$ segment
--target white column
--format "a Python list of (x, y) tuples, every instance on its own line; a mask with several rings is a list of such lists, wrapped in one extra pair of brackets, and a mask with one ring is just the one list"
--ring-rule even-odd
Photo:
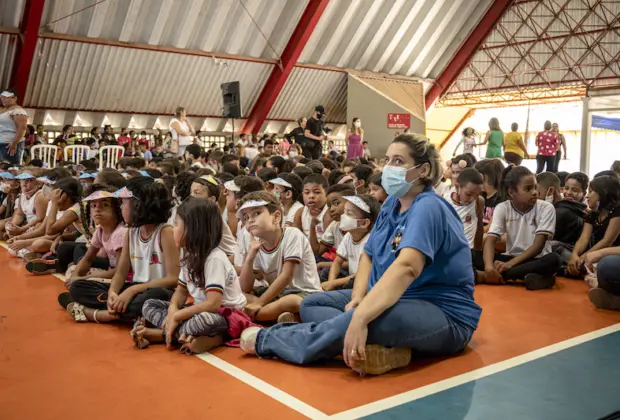
[(583, 104), (582, 117), (581, 144), (580, 169), (584, 173), (589, 175), (590, 159), (591, 131), (592, 117), (589, 109), (590, 97), (586, 97), (582, 98)]

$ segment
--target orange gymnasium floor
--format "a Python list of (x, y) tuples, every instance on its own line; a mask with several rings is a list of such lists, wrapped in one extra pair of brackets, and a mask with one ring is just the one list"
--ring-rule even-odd
[(480, 326), (467, 351), (457, 357), (446, 359), (418, 359), (405, 369), (379, 377), (359, 377), (339, 362), (303, 367), (243, 355), (239, 349), (221, 348), (197, 357), (184, 355), (157, 345), (145, 350), (135, 350), (127, 326), (74, 323), (57, 304), (56, 297), (65, 287), (56, 276), (33, 277), (26, 272), (23, 261), (10, 257), (4, 249), (0, 251), (0, 420), (27, 419), (74, 420), (211, 418), (232, 419), (360, 418), (367, 416), (379, 419), (415, 418), (420, 419), (596, 419), (620, 409), (620, 313), (596, 310), (588, 301), (585, 282), (560, 279), (554, 290), (530, 292), (521, 287), (478, 286), (475, 297), (484, 310)]

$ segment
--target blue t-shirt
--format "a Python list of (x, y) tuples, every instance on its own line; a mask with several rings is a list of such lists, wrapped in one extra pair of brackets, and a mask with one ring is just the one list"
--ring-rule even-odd
[(394, 197), (389, 197), (384, 204), (373, 228), (365, 248), (366, 253), (372, 258), (372, 265), (369, 281), (369, 290), (378, 282), (383, 274), (396, 259), (400, 250), (404, 248), (414, 248), (426, 256), (426, 264), (422, 272), (405, 291), (400, 299), (421, 299), (435, 304), (455, 322), (477, 329), (481, 309), (474, 300), (474, 274), (470, 249), (461, 220), (451, 205), (431, 189), (427, 189), (417, 196), (409, 209), (400, 215), (400, 201)]

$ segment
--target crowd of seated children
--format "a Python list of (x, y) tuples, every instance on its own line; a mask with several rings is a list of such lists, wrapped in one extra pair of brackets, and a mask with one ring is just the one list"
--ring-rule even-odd
[(60, 179), (52, 185), (50, 180), (44, 177), (37, 180), (43, 184), (42, 191), (43, 196), (49, 200), (43, 221), (27, 232), (13, 237), (7, 241), (10, 250), (16, 253), (22, 253), (27, 261), (31, 259), (40, 258), (42, 254), (49, 252), (54, 241), (68, 229), (72, 229), (79, 218), (73, 211), (67, 211), (82, 199), (82, 188), (78, 180), (70, 177)]
[[(482, 252), (474, 250), (472, 256), (476, 271), (476, 283), (503, 284), (509, 281), (523, 281), (528, 290), (536, 290), (550, 288), (555, 285), (555, 275), (560, 266), (560, 256), (552, 251), (550, 241), (555, 232), (556, 218), (553, 204), (538, 199), (538, 192), (536, 178), (527, 168), (510, 166), (505, 169), (502, 177), (504, 192), (508, 200), (496, 205), (491, 225), (484, 243)], [(506, 252), (502, 254), (496, 253), (496, 242), (506, 233)]]
[[(298, 228), (282, 227), (281, 219), (283, 215), (281, 207), (274, 195), (265, 191), (251, 192), (240, 199), (238, 214), (251, 236), (249, 247), (240, 276), (241, 288), (249, 300), (245, 309), (246, 313), (257, 321), (273, 321), (284, 322), (298, 320), (299, 307), (304, 296), (321, 290), (315, 259), (308, 239)], [(259, 291), (253, 290), (256, 270), (261, 271), (269, 286)]]
[(483, 222), (484, 200), (480, 195), (483, 188), (483, 179), (481, 174), (474, 168), (466, 168), (460, 172), (454, 185), (454, 188), (447, 198), (445, 197), (452, 206), (463, 223), (465, 235), (469, 243), (470, 249), (482, 250), (483, 232)]
[(590, 182), (588, 194), (586, 198), (591, 211), (584, 219), (583, 228), (573, 250), (567, 266), (567, 273), (574, 276), (582, 276), (586, 274), (586, 262), (594, 263), (600, 255), (597, 251), (612, 247), (620, 246), (620, 184), (617, 177), (604, 175), (596, 177)]
[(340, 219), (340, 228), (345, 234), (336, 252), (336, 257), (330, 268), (327, 281), (322, 282), (321, 286), (324, 291), (340, 289), (352, 289), (355, 277), (364, 248), (375, 221), (379, 213), (381, 206), (375, 198), (369, 195), (364, 194), (353, 196), (344, 196), (344, 211)]
[(589, 181), (587, 175), (579, 172), (568, 174), (563, 189), (559, 178), (554, 173), (544, 172), (537, 176), (539, 199), (544, 200), (553, 204), (556, 212), (556, 229), (552, 244), (552, 250), (560, 255), (562, 264), (565, 267), (569, 260), (574, 247), (582, 231), (587, 207), (583, 201), (586, 193)]

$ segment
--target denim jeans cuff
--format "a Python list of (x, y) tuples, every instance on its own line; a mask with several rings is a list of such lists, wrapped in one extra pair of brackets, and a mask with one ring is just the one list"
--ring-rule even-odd
[(286, 326), (286, 324), (277, 324), (271, 327), (261, 329), (258, 333), (256, 339), (255, 351), (257, 356), (261, 358), (270, 358), (275, 356), (271, 352), (265, 349), (267, 343), (273, 331)]

